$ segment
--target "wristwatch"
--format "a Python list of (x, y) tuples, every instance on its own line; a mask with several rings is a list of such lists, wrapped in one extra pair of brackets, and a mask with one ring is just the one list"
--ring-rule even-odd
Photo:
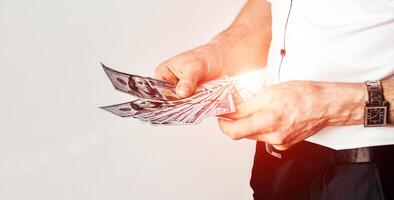
[(368, 94), (368, 99), (365, 103), (364, 110), (364, 127), (378, 127), (385, 126), (387, 122), (388, 112), (388, 103), (384, 98), (382, 85), (380, 81), (366, 81), (367, 90)]

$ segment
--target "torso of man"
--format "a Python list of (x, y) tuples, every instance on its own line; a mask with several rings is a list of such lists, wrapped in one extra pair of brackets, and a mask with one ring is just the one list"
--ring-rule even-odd
[[(286, 39), (286, 52), (279, 75), (279, 66), (281, 58), (280, 49), (283, 48), (285, 24), (290, 5), (290, 0), (272, 0), (272, 37), (267, 68), (267, 85), (292, 80), (305, 80), (335, 82), (364, 82), (368, 80), (375, 80), (394, 79), (394, 0), (293, 0), (290, 17), (288, 21)], [(335, 149), (347, 149), (361, 147), (394, 144), (394, 127), (364, 128), (362, 124), (361, 125), (346, 126), (328, 127), (305, 140)]]

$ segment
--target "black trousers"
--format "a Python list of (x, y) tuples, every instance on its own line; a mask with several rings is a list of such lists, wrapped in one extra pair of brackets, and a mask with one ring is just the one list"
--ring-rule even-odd
[[(329, 164), (325, 163), (291, 160), (293, 159), (280, 159), (273, 156), (266, 152), (265, 145), (263, 142), (257, 142), (254, 162), (250, 184), (254, 192), (253, 196), (255, 200), (338, 200), (369, 200), (394, 199), (394, 164), (390, 162), (345, 163), (339, 164)], [(389, 159), (394, 160), (394, 155), (386, 155)], [(302, 142), (295, 145), (302, 145), (308, 142)]]

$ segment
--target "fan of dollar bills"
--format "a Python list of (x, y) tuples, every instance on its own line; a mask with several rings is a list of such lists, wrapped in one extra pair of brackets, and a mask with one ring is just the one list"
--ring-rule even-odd
[(176, 85), (161, 80), (120, 72), (101, 64), (105, 72), (116, 90), (129, 94), (138, 98), (129, 102), (114, 105), (99, 107), (101, 108), (122, 117), (131, 117), (154, 124), (169, 125), (180, 125), (197, 124), (207, 117), (213, 116), (217, 116), (230, 113), (235, 112), (235, 105), (247, 100), (253, 96), (253, 93), (243, 87), (234, 79), (228, 77), (224, 77), (200, 84), (192, 96), (185, 98), (179, 98), (175, 92)]

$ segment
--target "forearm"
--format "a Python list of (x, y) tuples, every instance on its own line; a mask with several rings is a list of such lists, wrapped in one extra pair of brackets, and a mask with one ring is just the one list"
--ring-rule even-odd
[(265, 66), (267, 61), (268, 52), (271, 39), (271, 7), (270, 3), (264, 0), (248, 0), (230, 27), (225, 30), (212, 39), (206, 46), (210, 49), (210, 57), (209, 62), (210, 66), (210, 70), (223, 75), (233, 75), (251, 69)]
[[(364, 83), (323, 83), (323, 95), (325, 98), (321, 100), (323, 104), (328, 106), (324, 114), (327, 120), (329, 125), (342, 125), (363, 124), (364, 108), (364, 104), (367, 100), (368, 96), (366, 87)], [(386, 80), (382, 82), (385, 99), (390, 103), (388, 114), (388, 119), (387, 123), (393, 126), (394, 122), (394, 80)]]

